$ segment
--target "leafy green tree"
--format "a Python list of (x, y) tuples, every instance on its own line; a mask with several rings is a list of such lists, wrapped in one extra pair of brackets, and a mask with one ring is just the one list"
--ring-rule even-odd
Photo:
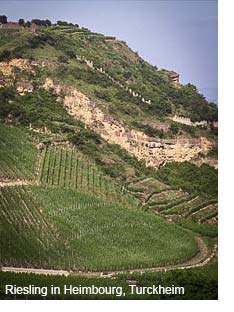
[(20, 26), (24, 26), (25, 24), (25, 23), (24, 19), (19, 19), (18, 22)]
[(25, 24), (25, 26), (29, 28), (30, 26), (31, 28), (31, 22), (29, 21), (28, 20)]
[(1, 51), (0, 54), (0, 61), (9, 60), (11, 57), (11, 52), (9, 50), (5, 49)]
[(64, 21), (57, 21), (57, 25), (60, 26), (68, 26), (68, 23)]
[(46, 26), (51, 26), (52, 24), (50, 20), (46, 19), (45, 22)]
[(7, 16), (5, 15), (0, 15), (0, 23), (5, 24), (7, 23)]
[(172, 123), (170, 127), (170, 131), (175, 135), (178, 134), (179, 130), (179, 126), (175, 123)]
[(217, 170), (210, 166), (205, 164), (199, 167), (195, 165), (188, 162), (181, 163), (169, 163), (159, 169), (156, 174), (157, 177), (164, 182), (169, 184), (174, 187), (181, 188), (186, 191), (192, 193), (196, 193), (202, 196), (204, 195), (209, 197), (216, 198), (218, 193), (218, 176)]

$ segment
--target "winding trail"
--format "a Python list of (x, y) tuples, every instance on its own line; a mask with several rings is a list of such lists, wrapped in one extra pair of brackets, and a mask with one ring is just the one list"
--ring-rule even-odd
[(217, 247), (216, 243), (212, 251), (213, 252), (209, 252), (207, 246), (202, 238), (199, 235), (196, 239), (199, 247), (199, 252), (195, 256), (188, 260), (184, 262), (179, 264), (159, 266), (147, 268), (131, 269), (122, 270), (114, 271), (104, 271), (94, 272), (86, 271), (88, 272), (82, 271), (69, 271), (65, 270), (45, 269), (28, 268), (6, 267), (4, 266), (0, 268), (0, 271), (4, 272), (25, 273), (31, 273), (43, 275), (72, 276), (77, 276), (91, 278), (95, 278), (93, 277), (99, 278), (103, 277), (108, 278), (113, 278), (120, 274), (129, 273), (127, 274), (132, 274), (137, 272), (141, 274), (148, 272), (164, 272), (172, 270), (182, 270), (192, 268), (201, 267), (205, 266), (209, 262), (210, 262), (217, 253)]
[[(25, 273), (31, 273), (45, 275), (56, 275), (73, 276), (90, 277), (90, 278), (94, 277), (101, 278), (99, 277), (113, 278), (119, 274), (127, 273), (130, 274), (137, 272), (142, 274), (146, 272), (156, 272), (174, 270), (180, 270), (198, 267), (202, 267), (206, 265), (217, 253), (217, 244), (215, 244), (212, 252), (209, 252), (206, 244), (201, 236), (196, 236), (195, 238), (198, 244), (199, 252), (193, 257), (181, 263), (177, 264), (157, 266), (148, 268), (128, 269), (124, 270), (112, 271), (101, 271), (97, 272), (83, 271), (73, 271), (50, 269), (24, 268), (16, 267), (11, 267), (1, 266), (0, 271), (4, 272)], [(35, 181), (23, 180), (18, 179), (16, 180), (0, 180), (0, 188), (7, 187), (23, 185), (31, 185), (35, 184)]]
[(0, 180), (0, 188), (13, 186), (17, 186), (32, 185), (34, 184), (33, 181), (21, 179), (16, 179), (18, 180)]

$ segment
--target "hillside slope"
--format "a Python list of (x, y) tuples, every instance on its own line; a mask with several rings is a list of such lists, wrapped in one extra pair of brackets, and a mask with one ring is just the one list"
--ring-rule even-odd
[[(64, 78), (71, 76), (77, 80), (83, 80), (89, 84), (100, 85), (99, 95), (110, 100), (122, 100), (133, 103), (137, 106), (139, 111), (147, 115), (164, 116), (172, 114), (179, 114), (189, 117), (193, 120), (208, 120), (213, 121), (217, 120), (217, 110), (216, 106), (208, 102), (197, 92), (196, 87), (189, 84), (184, 86), (180, 85), (175, 85), (173, 78), (172, 72), (164, 70), (160, 70), (146, 62), (135, 52), (130, 49), (125, 42), (99, 34), (95, 33), (72, 26), (52, 26), (50, 27), (38, 29), (36, 33), (31, 32), (23, 29), (19, 30), (1, 29), (0, 52), (0, 56), (1, 60), (12, 58), (25, 58), (46, 60), (60, 63)], [(76, 71), (74, 63), (77, 55), (82, 60), (87, 59), (95, 67), (107, 72), (112, 78), (143, 97), (132, 97), (126, 90), (116, 90), (112, 82), (100, 75), (92, 73), (92, 75), (84, 68), (80, 68)], [(124, 115), (124, 107), (117, 109), (122, 109)], [(144, 97), (145, 102), (141, 101)]]
[[(110, 283), (127, 284), (133, 277), (143, 285), (150, 285), (158, 278), (168, 284), (183, 283), (190, 290), (186, 296), (193, 298), (199, 297), (197, 289), (204, 285), (204, 294), (200, 296), (209, 299), (217, 297), (217, 224), (218, 220), (217, 185), (217, 106), (209, 102), (190, 84), (184, 86), (180, 84), (178, 74), (167, 70), (160, 70), (146, 62), (124, 42), (72, 25), (64, 25), (31, 28), (22, 26), (15, 29), (0, 29), (0, 188), (0, 237), (0, 268), (0, 279), (18, 272), (44, 273), (76, 275), (66, 278), (83, 281), (88, 286), (92, 279), (97, 285), (101, 276), (111, 277)], [(35, 285), (35, 274), (30, 274), (30, 278)], [(52, 278), (48, 276), (46, 282), (51, 284)], [(2, 297), (3, 282), (1, 281), (0, 292)]]

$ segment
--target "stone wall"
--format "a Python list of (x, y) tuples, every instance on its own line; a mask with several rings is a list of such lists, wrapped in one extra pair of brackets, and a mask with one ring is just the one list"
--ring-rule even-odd
[(24, 27), (20, 25), (18, 24), (20, 23), (14, 22), (8, 22), (5, 24), (1, 24), (0, 22), (0, 28), (5, 29), (23, 29)]
[(208, 122), (205, 120), (198, 122), (192, 122), (191, 119), (186, 117), (176, 115), (170, 118), (170, 119), (176, 122), (178, 122), (186, 125), (193, 126), (208, 126)]
[(86, 65), (94, 70), (98, 71), (98, 72), (103, 74), (110, 80), (121, 88), (126, 90), (129, 94), (140, 99), (140, 101), (147, 104), (151, 104), (151, 99), (147, 99), (147, 101), (140, 92), (139, 90), (133, 90), (127, 86), (127, 83), (124, 85), (120, 82), (116, 80), (101, 67), (99, 68), (94, 66), (93, 61), (87, 59), (83, 56), (80, 56), (76, 55), (76, 57), (78, 61), (82, 61), (86, 63)]
[(179, 75), (179, 74), (173, 71), (170, 71), (168, 75), (170, 80), (173, 84), (175, 88), (180, 88)]

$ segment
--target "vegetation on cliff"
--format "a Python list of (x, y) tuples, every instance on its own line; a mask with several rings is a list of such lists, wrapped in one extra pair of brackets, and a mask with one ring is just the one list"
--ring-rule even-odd
[[(176, 138), (188, 143), (185, 155), (201, 136), (214, 140), (217, 134), (210, 124), (217, 119), (217, 105), (208, 102), (192, 84), (175, 86), (170, 79), (168, 70), (160, 70), (146, 62), (124, 42), (60, 20), (54, 26), (47, 20), (34, 20), (26, 22), (21, 18), (18, 29), (0, 29), (0, 61), (3, 69), (9, 65), (11, 59), (20, 58), (37, 64), (29, 70), (15, 66), (8, 74), (0, 73), (0, 118), (1, 144), (0, 159), (1, 239), (0, 265), (91, 271), (143, 268), (158, 265), (176, 264), (200, 255), (202, 251), (196, 240), (202, 236), (208, 251), (207, 258), (211, 253), (217, 234), (217, 170), (206, 165), (198, 167), (188, 162), (166, 164), (162, 162), (159, 169), (147, 167), (145, 158), (140, 160), (128, 153), (136, 141), (128, 141), (130, 148), (125, 150), (116, 144), (111, 144), (81, 120), (75, 118), (63, 101), (75, 88), (81, 92), (80, 102), (89, 99), (91, 110), (83, 111), (91, 115), (93, 107), (98, 108), (111, 123), (124, 126), (117, 128), (133, 137), (136, 133), (128, 129), (138, 130), (148, 136), (146, 141), (140, 141), (138, 147), (144, 146), (150, 154), (153, 148), (159, 148), (161, 155), (165, 158), (165, 146), (162, 139), (167, 139), (167, 151), (171, 151)], [(213, 299), (217, 297), (217, 268), (215, 264), (208, 267), (163, 273), (134, 274), (134, 278), (143, 285), (149, 285), (155, 277), (162, 283), (176, 282), (187, 287), (187, 299), (198, 299), (198, 290), (202, 287), (203, 291), (199, 298)], [(175, 114), (188, 117), (193, 121), (208, 120), (208, 126), (194, 127), (177, 123), (168, 118)], [(33, 90), (20, 92), (17, 88), (17, 82), (30, 82)], [(52, 89), (42, 87), (47, 77), (62, 91), (57, 93)], [(127, 274), (117, 277), (126, 288)], [(218, 158), (215, 146), (207, 155)], [(133, 96), (129, 89), (141, 93), (142, 97)], [(38, 277), (37, 282), (48, 281), (47, 277)], [(65, 282), (78, 281), (69, 277)], [(31, 25), (37, 26), (36, 31), (32, 31)], [(87, 280), (80, 278), (78, 280), (90, 284)], [(174, 157), (169, 152), (169, 162)], [(8, 274), (0, 274), (3, 280)], [(91, 119), (92, 123), (102, 121)], [(64, 283), (63, 276), (58, 283)], [(3, 16), (1, 21), (8, 23)], [(196, 152), (201, 147), (195, 146)], [(9, 276), (17, 280), (14, 275)]]
[(190, 193), (194, 193), (203, 196), (217, 198), (218, 194), (218, 174), (217, 170), (205, 164), (199, 167), (195, 165), (188, 162), (182, 163), (169, 163), (164, 166), (157, 171), (157, 177), (165, 183), (167, 183), (174, 187), (179, 187)]
[[(0, 59), (20, 58), (45, 59), (52, 61), (59, 62), (63, 64), (65, 74), (73, 77), (77, 80), (85, 81), (92, 85), (99, 85), (96, 96), (101, 97), (108, 101), (115, 98), (127, 102), (133, 102), (139, 111), (149, 115), (155, 115), (155, 117), (162, 117), (171, 114), (180, 114), (189, 117), (193, 120), (208, 120), (212, 121), (217, 120), (217, 108), (215, 104), (208, 103), (204, 97), (198, 93), (196, 87), (189, 84), (176, 89), (164, 71), (160, 71), (155, 67), (146, 62), (135, 52), (130, 49), (125, 42), (117, 40), (70, 25), (62, 26), (57, 25), (45, 28), (39, 28), (36, 33), (31, 32), (24, 29), (16, 30), (2, 29), (0, 40)], [(87, 59), (93, 61), (94, 66), (101, 67), (115, 79), (120, 82), (126, 85), (133, 90), (142, 94), (145, 99), (151, 99), (151, 104), (141, 102), (138, 98), (128, 97), (126, 93), (121, 92), (112, 86), (110, 81), (105, 80), (101, 74), (90, 73), (90, 70), (85, 70), (78, 66), (79, 70), (75, 70), (74, 63), (76, 59), (76, 55), (83, 56)]]

